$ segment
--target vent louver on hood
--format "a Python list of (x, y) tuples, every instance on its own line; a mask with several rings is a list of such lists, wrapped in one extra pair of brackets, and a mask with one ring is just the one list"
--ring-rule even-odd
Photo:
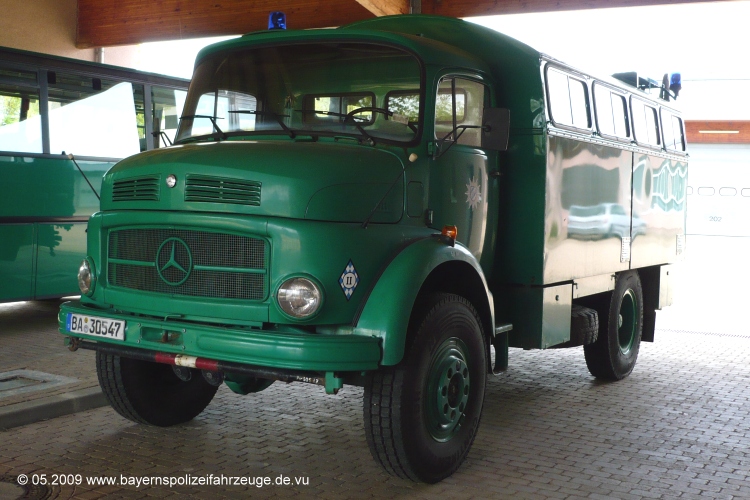
[(148, 176), (146, 177), (141, 177), (115, 181), (113, 185), (112, 201), (116, 202), (137, 201), (159, 201), (159, 176)]
[(199, 175), (193, 175), (186, 176), (185, 202), (203, 202), (237, 204), (251, 206), (260, 206), (261, 200), (261, 182)]

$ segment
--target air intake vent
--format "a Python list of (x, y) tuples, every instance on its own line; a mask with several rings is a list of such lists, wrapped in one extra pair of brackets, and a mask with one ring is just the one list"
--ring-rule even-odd
[(261, 200), (261, 182), (196, 175), (188, 175), (186, 179), (185, 202), (202, 202), (236, 204), (251, 206), (260, 206)]
[(116, 181), (114, 182), (113, 189), (112, 201), (116, 202), (135, 201), (159, 201), (159, 176), (149, 176)]

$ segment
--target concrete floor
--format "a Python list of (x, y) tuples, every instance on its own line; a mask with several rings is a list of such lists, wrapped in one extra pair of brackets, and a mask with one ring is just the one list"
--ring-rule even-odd
[[(212, 498), (315, 496), (331, 498), (434, 498), (438, 496), (462, 498), (750, 498), (750, 330), (744, 326), (744, 297), (736, 299), (731, 283), (745, 281), (745, 270), (726, 261), (743, 255), (747, 242), (691, 238), (675, 307), (658, 315), (656, 342), (642, 344), (638, 364), (630, 377), (617, 383), (598, 383), (587, 372), (581, 348), (544, 351), (511, 351), (509, 372), (489, 380), (482, 423), (470, 456), (455, 475), (436, 485), (415, 484), (385, 475), (371, 458), (363, 434), (361, 389), (348, 386), (336, 396), (327, 396), (319, 386), (277, 383), (261, 393), (240, 398), (223, 387), (204, 413), (188, 424), (166, 429), (135, 425), (104, 407), (0, 432), (0, 490), (0, 498), (14, 498), (18, 491), (4, 479), (45, 474), (49, 482), (55, 474), (79, 474), (82, 484), (48, 487), (48, 498), (127, 498), (181, 496)], [(83, 388), (95, 381), (93, 360), (88, 352), (71, 353), (63, 348), (55, 324), (55, 305), (0, 307), (0, 369), (31, 367), (80, 379), (69, 388)], [(149, 477), (171, 478), (204, 477), (210, 474), (251, 478), (288, 476), (291, 485), (243, 486), (123, 486), (120, 482)], [(117, 484), (109, 486), (87, 485), (89, 479), (111, 477)], [(295, 485), (297, 477), (310, 484)]]

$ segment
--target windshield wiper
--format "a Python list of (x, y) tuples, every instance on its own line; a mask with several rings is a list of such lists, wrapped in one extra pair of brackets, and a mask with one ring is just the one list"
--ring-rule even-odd
[[(181, 120), (186, 119), (202, 118), (210, 120), (214, 128), (220, 136), (222, 140), (227, 140), (227, 134), (220, 129), (216, 122), (216, 117), (209, 115), (203, 115), (195, 114), (193, 115), (185, 115), (180, 118)], [(222, 119), (224, 118), (219, 118)]]
[(277, 122), (284, 131), (289, 134), (290, 138), (294, 139), (296, 137), (296, 133), (287, 127), (282, 118), (290, 117), (287, 115), (281, 115), (271, 111), (251, 110), (235, 110), (231, 111), (228, 111), (228, 113), (241, 114), (248, 114), (266, 116), (270, 116), (276, 119)]

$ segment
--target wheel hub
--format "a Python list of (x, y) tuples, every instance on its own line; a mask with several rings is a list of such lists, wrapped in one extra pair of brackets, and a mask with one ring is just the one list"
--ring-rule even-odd
[(455, 435), (462, 425), (470, 392), (470, 378), (466, 355), (466, 348), (460, 340), (454, 338), (448, 340), (442, 345), (434, 359), (430, 370), (426, 414), (428, 430), (433, 438), (438, 441), (447, 441)]
[(634, 291), (628, 288), (623, 295), (618, 318), (618, 342), (621, 353), (628, 353), (632, 347), (635, 339), (637, 328), (637, 302)]

